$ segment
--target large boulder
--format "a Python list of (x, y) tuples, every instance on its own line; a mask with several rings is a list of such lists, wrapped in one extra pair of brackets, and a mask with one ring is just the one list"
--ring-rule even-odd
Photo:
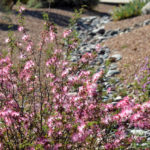
[(150, 14), (150, 2), (148, 2), (142, 9), (142, 14)]

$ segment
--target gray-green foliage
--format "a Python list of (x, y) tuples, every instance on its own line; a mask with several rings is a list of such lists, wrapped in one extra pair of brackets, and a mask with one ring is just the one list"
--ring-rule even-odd
[(53, 1), (54, 0), (28, 0), (27, 4), (29, 7), (38, 8), (45, 7), (49, 7), (50, 5)]
[(29, 7), (39, 8), (44, 6), (42, 4), (41, 1), (37, 0), (36, 0), (29, 0), (28, 3), (27, 3)]
[(14, 2), (14, 0), (0, 0), (0, 10), (2, 11), (6, 11), (12, 9)]
[(140, 15), (141, 14), (141, 10), (143, 7), (149, 0), (134, 0), (129, 3), (125, 5), (121, 6), (118, 8), (114, 9), (113, 13), (112, 14), (113, 21), (114, 20), (119, 20), (128, 18)]

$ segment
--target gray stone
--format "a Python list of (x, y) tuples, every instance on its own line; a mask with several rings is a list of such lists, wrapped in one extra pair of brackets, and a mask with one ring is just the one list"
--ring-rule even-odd
[(104, 60), (102, 59), (104, 58), (98, 57), (96, 58), (97, 62), (96, 64), (99, 65), (103, 64)]
[(107, 96), (102, 96), (102, 100), (103, 102), (107, 102), (109, 99), (109, 97)]
[(120, 73), (120, 71), (118, 70), (109, 70), (106, 75), (106, 77), (110, 77)]
[(113, 55), (109, 58), (110, 60), (113, 59), (115, 61), (117, 61), (123, 58), (122, 57), (120, 54), (115, 54)]
[(139, 28), (140, 26), (140, 24), (134, 24), (134, 28)]
[(93, 20), (91, 24), (91, 26), (96, 27), (100, 24), (100, 20), (101, 19), (97, 18)]
[(104, 27), (100, 27), (98, 28), (93, 30), (91, 34), (94, 35), (99, 34), (103, 35), (105, 32), (105, 31)]
[(118, 97), (114, 98), (114, 101), (118, 101), (122, 100), (122, 97), (120, 96), (116, 96)]
[(103, 56), (104, 59), (107, 59), (109, 56), (108, 52), (107, 54), (106, 52)]
[(141, 146), (146, 147), (144, 146), (148, 146), (148, 143), (142, 143)]
[(148, 140), (146, 141), (150, 141), (150, 137), (146, 139)]
[(84, 22), (91, 21), (92, 21), (98, 17), (95, 16), (92, 16), (88, 17), (82, 17), (80, 20)]
[(107, 39), (108, 39), (108, 37), (100, 36), (98, 37), (97, 38), (98, 42), (101, 42)]
[(72, 62), (75, 62), (79, 59), (75, 56), (72, 56), (71, 59)]
[(130, 31), (130, 28), (126, 28), (121, 31), (126, 33)]
[(144, 27), (146, 25), (149, 25), (150, 23), (150, 19), (146, 20), (143, 22)]
[(146, 136), (150, 135), (150, 131), (148, 129), (147, 131), (140, 129), (132, 129), (134, 130), (130, 130), (130, 133), (134, 134), (133, 135)]
[(119, 34), (119, 29), (115, 29), (117, 30), (110, 30), (106, 32), (105, 36), (111, 36), (111, 37), (116, 35)]
[(98, 53), (100, 55), (104, 55), (106, 53), (105, 49), (102, 49), (102, 47)]
[(109, 66), (110, 71), (111, 70), (113, 70), (117, 69), (117, 64), (113, 63)]
[(142, 10), (142, 14), (150, 14), (150, 2), (149, 2), (142, 8), (141, 12)]

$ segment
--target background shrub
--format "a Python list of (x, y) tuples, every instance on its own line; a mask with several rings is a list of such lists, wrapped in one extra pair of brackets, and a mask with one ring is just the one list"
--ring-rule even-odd
[[(90, 8), (98, 4), (99, 0), (60, 0), (62, 1), (58, 0), (20, 0), (21, 3), (29, 5), (27, 6), (29, 7), (38, 8), (45, 7), (50, 7), (48, 6), (57, 7), (59, 6), (60, 7), (66, 6), (73, 7), (81, 7), (82, 5), (86, 5)], [(12, 9), (13, 5), (17, 3), (16, 2), (19, 0), (0, 0), (0, 10), (8, 10)]]
[(98, 4), (99, 0), (60, 0), (62, 1), (58, 0), (28, 0), (28, 6), (31, 7), (49, 7), (49, 5), (50, 3), (52, 7), (63, 6), (79, 7), (83, 5), (87, 5), (88, 7), (92, 7)]
[(0, 10), (2, 11), (6, 10), (10, 10), (13, 6), (14, 2), (14, 0), (0, 0)]
[(29, 0), (27, 3), (28, 6), (31, 7), (38, 8), (43, 7), (43, 5), (41, 1), (37, 0)]
[(128, 4), (122, 6), (122, 4), (119, 8), (115, 8), (112, 14), (113, 21), (114, 20), (119, 20), (128, 18), (140, 15), (141, 14), (141, 10), (143, 7), (149, 0), (144, 0), (146, 1), (140, 0), (134, 0), (132, 1)]
[(94, 6), (98, 4), (99, 0), (63, 0), (61, 1), (57, 0), (53, 0), (55, 1), (51, 4), (54, 6), (65, 6), (66, 5), (80, 7), (82, 5), (88, 5), (86, 6), (90, 7)]

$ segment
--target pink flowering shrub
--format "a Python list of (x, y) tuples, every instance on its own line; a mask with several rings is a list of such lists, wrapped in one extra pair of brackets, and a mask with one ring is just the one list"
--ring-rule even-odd
[[(51, 150), (66, 149), (115, 149), (120, 148), (124, 149), (130, 146), (135, 141), (141, 142), (142, 140), (137, 137), (134, 137), (127, 134), (127, 130), (129, 127), (133, 127), (145, 129), (149, 129), (150, 120), (149, 115), (150, 102), (149, 101), (142, 104), (138, 103), (133, 99), (126, 97), (121, 101), (115, 105), (111, 104), (105, 104), (101, 102), (101, 91), (96, 81), (103, 79), (104, 72), (102, 69), (100, 72), (94, 73), (86, 69), (89, 61), (96, 55), (89, 53), (84, 54), (76, 64), (70, 61), (70, 54), (78, 44), (78, 40), (74, 35), (74, 31), (69, 30), (65, 30), (62, 36), (62, 40), (58, 40), (55, 26), (46, 22), (45, 25), (45, 29), (41, 34), (41, 41), (35, 45), (30, 36), (26, 31), (23, 24), (23, 21), (20, 21), (20, 26), (17, 31), (24, 33), (23, 34), (20, 42), (15, 40), (12, 35), (7, 38), (6, 43), (9, 47), (9, 52), (0, 55), (0, 137), (0, 149), (32, 150), (39, 149)], [(20, 13), (24, 10), (22, 7)]]
[[(21, 19), (18, 31), (23, 33), (22, 37), (20, 42), (17, 42), (14, 38), (12, 34), (6, 39), (6, 43), (9, 47), (9, 50), (5, 56), (1, 53), (0, 60), (0, 95), (1, 105), (0, 109), (1, 123), (0, 127), (1, 131), (0, 137), (1, 141), (1, 149), (57, 149), (61, 148), (69, 149), (73, 149), (81, 147), (86, 148), (96, 146), (94, 138), (100, 135), (100, 128), (97, 122), (99, 120), (101, 113), (99, 113), (100, 102), (98, 98), (99, 94), (97, 92), (97, 81), (102, 78), (103, 72), (101, 71), (95, 74), (91, 74), (91, 72), (85, 69), (89, 59), (92, 59), (92, 54), (86, 54), (83, 56), (85, 61), (82, 65), (81, 60), (76, 64), (70, 63), (70, 54), (76, 46), (78, 42), (77, 38), (73, 36), (73, 32), (69, 30), (64, 31), (62, 41), (58, 41), (55, 26), (47, 22), (45, 30), (41, 34), (41, 41), (35, 46), (29, 34), (24, 27), (21, 14)], [(20, 14), (25, 9), (21, 7)]]
[[(128, 147), (132, 145), (134, 142), (137, 143), (143, 142), (147, 140), (146, 139), (139, 136), (131, 135), (128, 133), (129, 129), (133, 129), (134, 128), (138, 129), (149, 130), (150, 128), (150, 115), (149, 117), (150, 111), (149, 107), (150, 105), (150, 101), (148, 101), (144, 103), (141, 104), (136, 102), (135, 99), (132, 99), (127, 96), (128, 97), (126, 97), (115, 105), (109, 104), (107, 104), (104, 106), (105, 116), (101, 121), (107, 126), (108, 126), (109, 128), (110, 124), (114, 124), (117, 128), (116, 132), (114, 129), (114, 135), (109, 137), (110, 136), (106, 136), (108, 137), (107, 141), (109, 142), (105, 145), (105, 149), (115, 149), (119, 148), (119, 147), (123, 149)], [(113, 138), (113, 142), (112, 140)]]

